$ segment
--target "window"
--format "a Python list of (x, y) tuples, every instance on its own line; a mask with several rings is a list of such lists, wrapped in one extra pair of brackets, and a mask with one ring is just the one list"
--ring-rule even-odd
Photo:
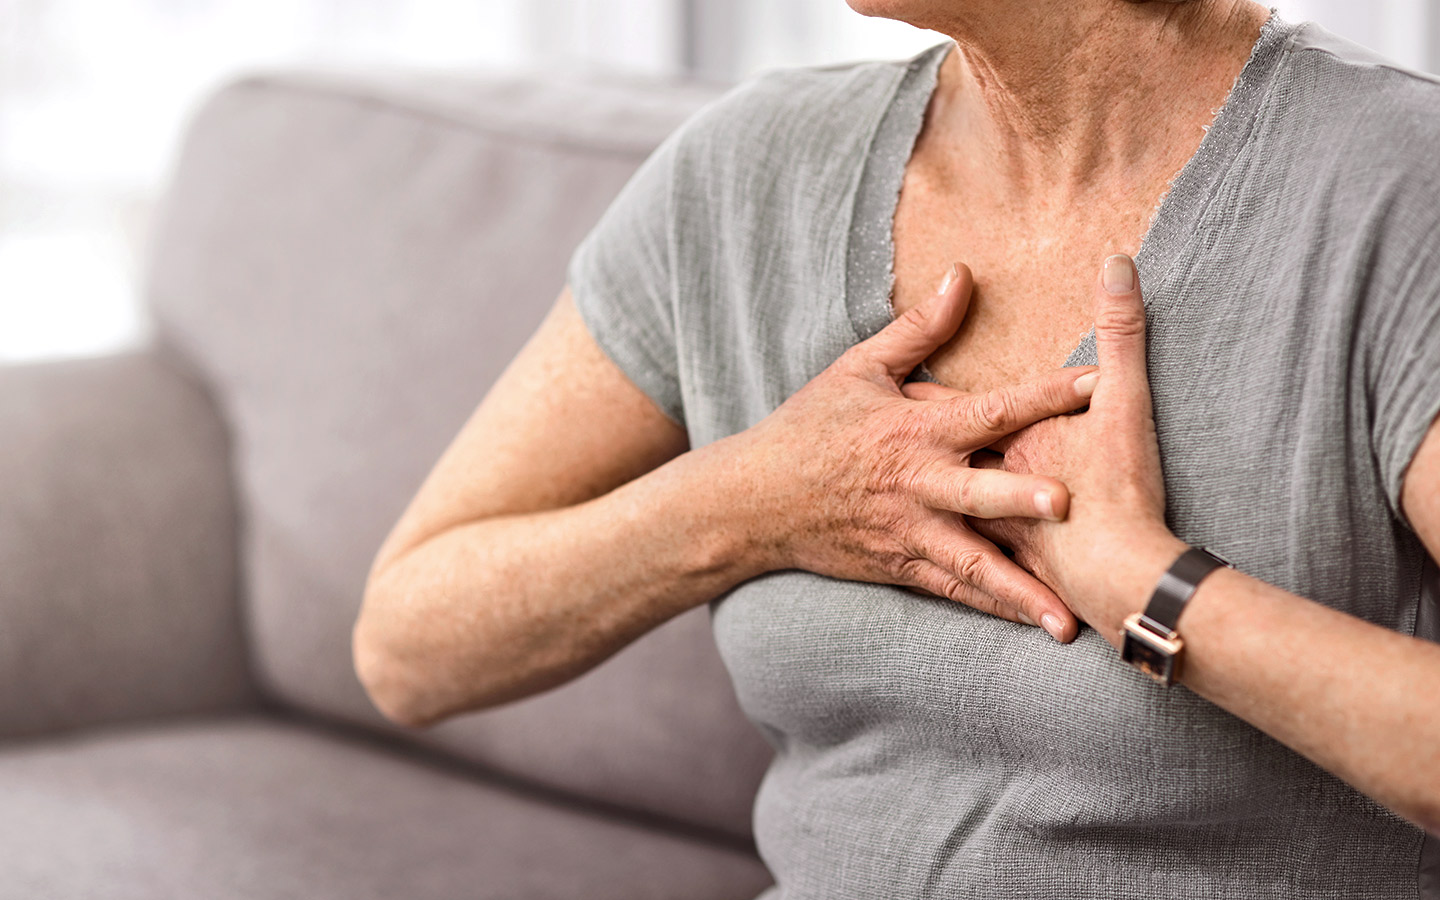
[[(435, 66), (496, 66), (578, 70), (602, 66), (665, 75), (688, 73), (728, 82), (768, 67), (907, 56), (944, 38), (897, 22), (860, 16), (839, 0), (206, 0), (8, 0), (0, 5), (0, 361), (104, 352), (145, 341), (149, 323), (135, 296), (148, 219), (186, 113), (214, 84), (241, 68), (299, 63), (378, 63)], [(1276, 0), (1283, 16), (1315, 20), (1417, 68), (1440, 66), (1440, 10), (1432, 0)]]

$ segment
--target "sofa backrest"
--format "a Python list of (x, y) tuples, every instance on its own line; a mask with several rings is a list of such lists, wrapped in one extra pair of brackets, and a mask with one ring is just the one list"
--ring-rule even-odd
[(664, 136), (723, 87), (614, 76), (580, 82), (556, 75), (331, 70), (253, 73), (219, 88), (193, 116), (151, 239), (146, 289), (159, 340), (180, 353), (205, 379), (231, 430), (241, 513), (242, 590), (252, 667), (262, 689), (278, 702), (319, 716), (359, 724), (441, 750), (490, 771), (587, 798), (748, 837), (751, 803), (771, 750), (739, 710), (702, 606), (669, 621), (584, 676), (544, 694), (453, 720), (428, 732), (404, 733), (376, 714), (352, 671), (349, 637), (373, 555), (422, 479), (559, 294), (570, 253), (635, 169)]

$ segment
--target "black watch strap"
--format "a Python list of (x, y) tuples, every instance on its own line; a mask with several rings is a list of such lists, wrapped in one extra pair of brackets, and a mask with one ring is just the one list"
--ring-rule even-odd
[(1184, 607), (1203, 578), (1216, 568), (1231, 566), (1226, 560), (1201, 547), (1193, 547), (1181, 554), (1161, 578), (1143, 614), (1143, 618), (1149, 620), (1164, 629), (1163, 633), (1178, 631), (1177, 624)]

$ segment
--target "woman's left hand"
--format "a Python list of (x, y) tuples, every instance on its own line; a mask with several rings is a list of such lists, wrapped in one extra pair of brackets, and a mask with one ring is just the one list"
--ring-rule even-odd
[[(1121, 254), (1107, 258), (1095, 286), (1095, 325), (1099, 379), (1087, 411), (1040, 420), (994, 445), (1003, 455), (979, 454), (971, 464), (1054, 476), (1070, 487), (1071, 501), (1067, 518), (1060, 522), (1012, 518), (968, 521), (976, 530), (998, 544), (1013, 549), (1015, 560), (1052, 588), (1076, 614), (1118, 648), (1123, 617), (1142, 608), (1167, 565), (1187, 547), (1166, 528), (1164, 488), (1146, 367), (1145, 309), (1132, 259)], [(946, 399), (959, 392), (927, 381), (903, 384), (905, 395), (917, 400)]]

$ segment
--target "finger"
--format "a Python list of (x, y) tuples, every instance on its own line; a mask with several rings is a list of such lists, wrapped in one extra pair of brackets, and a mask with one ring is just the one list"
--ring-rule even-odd
[(974, 468), (961, 465), (937, 465), (917, 473), (912, 482), (912, 488), (920, 499), (933, 509), (941, 509), (986, 519), (1010, 517), (1039, 518), (1061, 522), (1068, 511), (1068, 490), (1062, 482), (1047, 476), (1012, 473), (995, 469)]
[[(1026, 531), (1031, 527), (1026, 520), (1013, 518), (989, 519), (966, 517), (965, 522), (974, 533), (992, 542), (1011, 563), (1020, 567), (1021, 571), (1032, 576), (1028, 563), (1021, 559), (1013, 549), (1028, 538)], [(1059, 641), (1065, 642), (1071, 640), (1078, 632), (1079, 623), (1068, 607), (1040, 613), (1042, 627)]]
[(900, 392), (910, 399), (927, 401), (948, 399), (961, 396), (966, 396), (966, 392), (940, 384), (932, 382), (917, 381), (901, 383)]
[(918, 559), (911, 563), (910, 576), (916, 584), (905, 586), (913, 591), (961, 603), (976, 609), (1008, 620), (1038, 627), (1036, 622), (1031, 620), (1028, 615), (973, 586), (962, 581), (945, 569), (928, 560)]
[(998, 608), (985, 611), (1003, 615), (998, 609), (1008, 608), (1018, 615), (1011, 620), (1024, 621), (1017, 616), (1023, 613), (1030, 622), (1054, 627), (1045, 629), (1060, 641), (1078, 632), (1078, 624), (1073, 614), (1049, 588), (1006, 556), (993, 544), (975, 535), (944, 528), (934, 535), (935, 539), (924, 552), (925, 557), (952, 576), (998, 602)]
[(947, 273), (937, 293), (908, 309), (860, 345), (865, 360), (899, 383), (925, 359), (954, 335), (964, 318), (968, 307), (974, 280), (969, 268), (962, 263), (955, 263)]
[(1149, 397), (1146, 364), (1146, 314), (1137, 271), (1131, 258), (1122, 253), (1106, 258), (1095, 287), (1095, 326), (1097, 357), (1107, 386), (1104, 392), (1106, 398), (1136, 400)]
[(955, 435), (968, 450), (987, 446), (1004, 436), (1042, 419), (1077, 409), (1087, 404), (1096, 382), (1088, 376), (1097, 370), (1093, 367), (1070, 367), (1053, 372), (1027, 383), (1009, 385), (982, 393), (955, 397), (924, 408), (934, 419), (934, 428)]
[[(910, 399), (927, 401), (942, 400), (973, 395), (969, 392), (934, 382), (916, 381), (902, 383), (901, 392)], [(1098, 381), (1098, 368), (1094, 366), (1069, 367), (1066, 371), (1074, 371), (1077, 375), (1094, 374), (1095, 378), (1079, 387), (1082, 392), (1093, 392), (1094, 382)], [(1000, 441), (1005, 441), (1012, 436), (1006, 435)]]
[(1003, 550), (1012, 547), (1022, 539), (1023, 535), (1022, 530), (1015, 519), (1009, 518), (986, 519), (975, 517), (967, 517), (965, 521), (967, 526), (978, 535), (990, 541)]

